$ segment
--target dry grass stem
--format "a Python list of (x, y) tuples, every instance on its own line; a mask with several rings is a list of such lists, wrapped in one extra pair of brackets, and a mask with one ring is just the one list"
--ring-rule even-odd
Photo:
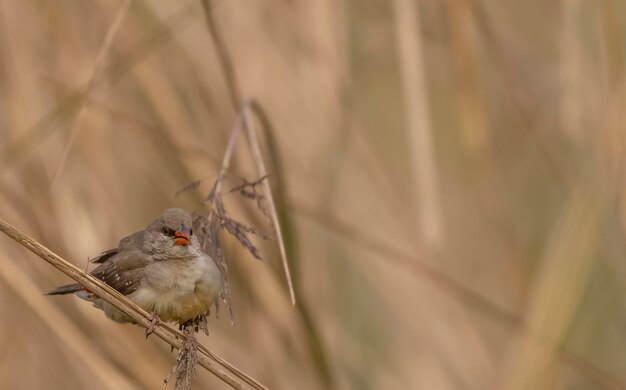
[(589, 271), (595, 260), (594, 253), (600, 241), (601, 224), (605, 215), (606, 200), (602, 198), (607, 192), (597, 183), (591, 184), (591, 180), (586, 180), (575, 188), (565, 208), (562, 219), (556, 227), (550, 240), (543, 269), (536, 283), (525, 320), (527, 328), (522, 330), (522, 343), (514, 351), (513, 371), (505, 380), (505, 384), (499, 388), (518, 390), (541, 387), (550, 371), (556, 366), (559, 348), (566, 336), (570, 324), (588, 281)]
[(40, 323), (46, 325), (71, 353), (78, 360), (82, 362), (82, 367), (87, 370), (90, 374), (108, 388), (123, 389), (133, 389), (137, 387), (121, 374), (108, 360), (103, 358), (101, 354), (70, 320), (54, 307), (48, 304), (40, 290), (26, 273), (12, 262), (4, 259), (0, 271), (0, 279), (23, 300), (25, 304), (31, 308), (33, 313), (39, 317)]
[[(8, 236), (56, 268), (87, 288), (96, 295), (111, 304), (130, 317), (139, 325), (147, 329), (150, 324), (149, 314), (115, 290), (57, 255), (3, 220), (0, 220), (0, 230)], [(197, 356), (199, 364), (235, 389), (243, 389), (247, 387), (258, 389), (266, 389), (266, 387), (222, 359), (217, 359), (215, 354), (202, 345), (198, 345), (198, 349), (203, 356)], [(161, 322), (154, 332), (157, 336), (175, 348), (180, 349), (185, 336), (179, 331), (167, 324)]]
[[(247, 182), (229, 191), (237, 190), (242, 192), (245, 197), (253, 197), (257, 202), (258, 208), (264, 215), (269, 216), (279, 247), (283, 267), (287, 281), (292, 305), (296, 305), (296, 299), (286, 253), (284, 241), (274, 201), (268, 179), (269, 175), (266, 169), (261, 153), (258, 141), (256, 125), (252, 119), (251, 110), (252, 100), (246, 100), (236, 118), (226, 149), (219, 174), (210, 193), (206, 196), (205, 201), (211, 203), (211, 207), (208, 218), (212, 216), (219, 219), (220, 226), (233, 236), (257, 259), (262, 259), (259, 253), (246, 234), (251, 233), (265, 239), (271, 238), (258, 230), (247, 226), (228, 217), (222, 199), (223, 180), (229, 167), (236, 143), (243, 127), (246, 129), (251, 152), (260, 177), (257, 181), (251, 183)], [(207, 238), (207, 243), (204, 247), (208, 250), (215, 250), (210, 248), (210, 241), (216, 242), (219, 238)], [(264, 194), (262, 196), (256, 192), (255, 186), (259, 184), (263, 185)], [(223, 255), (216, 253), (218, 265), (223, 262)], [(211, 225), (206, 219), (201, 225), (206, 228)], [(226, 299), (230, 301), (229, 295), (226, 291)], [(247, 188), (252, 188), (252, 192), (246, 192)]]
[[(262, 182), (269, 208), (269, 213), (271, 217), (281, 256), (282, 263), (289, 289), (292, 305), (296, 305), (296, 299), (292, 280), (286, 253), (284, 240), (274, 201), (268, 179)], [(260, 178), (269, 176), (267, 172), (261, 153), (257, 137), (257, 129), (251, 114), (251, 99), (244, 103), (242, 110), (249, 141), (249, 145), (257, 167)]]
[(584, 129), (586, 119), (584, 115), (586, 109), (584, 89), (584, 78), (580, 77), (584, 74), (584, 65), (582, 62), (581, 43), (581, 39), (578, 35), (577, 23), (580, 12), (581, 5), (578, 0), (571, 0), (563, 2), (562, 13), (562, 23), (560, 54), (560, 79), (562, 94), (560, 111), (561, 117), (561, 126), (563, 131), (574, 137), (580, 137)]
[(474, 20), (469, 0), (448, 0), (446, 3), (449, 16), (449, 24), (451, 28), (452, 51), (456, 69), (456, 78), (459, 83), (458, 101), (459, 107), (459, 123), (463, 130), (465, 144), (471, 152), (483, 152), (488, 145), (488, 124), (483, 93), (479, 87), (478, 79), (480, 67), (477, 57), (478, 48)]
[(83, 107), (88, 103), (91, 92), (94, 87), (97, 78), (103, 70), (106, 58), (112, 44), (114, 38), (127, 12), (132, 0), (124, 0), (119, 9), (105, 36), (103, 43), (100, 48), (96, 57), (93, 70), (81, 94), (80, 95), (84, 98), (80, 100), (78, 107), (72, 112), (73, 118), (70, 128), (71, 135), (61, 155), (61, 159), (53, 178), (52, 183), (52, 187), (56, 183), (64, 168), (67, 158), (81, 127), (77, 125), (79, 117)]
[(394, 9), (399, 59), (403, 81), (403, 87), (405, 99), (405, 114), (407, 118), (407, 125), (413, 181), (418, 202), (416, 220), (425, 241), (434, 249), (438, 249), (442, 246), (444, 239), (443, 215), (440, 203), (441, 199), (438, 180), (434, 141), (428, 101), (428, 89), (423, 61), (422, 36), (416, 2), (412, 0), (394, 0)]
[(218, 61), (220, 61), (221, 68), (224, 72), (224, 76), (227, 84), (227, 88), (232, 105), (235, 110), (237, 110), (241, 104), (241, 100), (234, 69), (228, 51), (215, 22), (213, 19), (213, 13), (211, 7), (211, 0), (200, 0), (202, 5), (209, 33), (212, 38), (214, 43)]

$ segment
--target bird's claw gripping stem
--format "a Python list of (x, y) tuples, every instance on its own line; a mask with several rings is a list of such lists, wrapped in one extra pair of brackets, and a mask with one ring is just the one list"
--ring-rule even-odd
[(158, 315), (154, 310), (150, 314), (149, 318), (150, 322), (149, 327), (146, 329), (145, 334), (146, 338), (154, 332), (154, 331), (160, 323), (160, 319)]

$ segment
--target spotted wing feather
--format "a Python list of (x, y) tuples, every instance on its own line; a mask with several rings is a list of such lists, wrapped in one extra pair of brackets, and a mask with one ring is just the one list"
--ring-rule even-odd
[(152, 259), (142, 252), (135, 250), (125, 250), (118, 248), (117, 252), (111, 254), (107, 253), (106, 258), (102, 261), (97, 261), (101, 264), (90, 273), (95, 277), (101, 280), (122, 294), (127, 295), (135, 291), (139, 286), (146, 266), (152, 263)]

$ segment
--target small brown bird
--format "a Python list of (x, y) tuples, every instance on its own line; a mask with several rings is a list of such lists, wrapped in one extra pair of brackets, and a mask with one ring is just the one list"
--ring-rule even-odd
[[(221, 291), (221, 274), (213, 259), (201, 249), (199, 241), (193, 234), (191, 216), (187, 211), (177, 208), (168, 208), (143, 230), (122, 239), (119, 243), (118, 247), (104, 252), (92, 261), (100, 265), (90, 273), (127, 297), (143, 309), (151, 313), (153, 322), (146, 335), (151, 333), (159, 320), (183, 324), (188, 321), (193, 320), (207, 312)], [(78, 283), (58, 287), (47, 295), (57, 295), (73, 293), (81, 298), (91, 302), (97, 307), (103, 310), (107, 317), (115, 321), (125, 323), (134, 321), (118, 309), (96, 296)]]

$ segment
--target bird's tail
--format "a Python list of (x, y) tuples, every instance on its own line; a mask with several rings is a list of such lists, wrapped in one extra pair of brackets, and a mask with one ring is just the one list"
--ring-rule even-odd
[(62, 295), (74, 293), (78, 292), (84, 288), (81, 285), (77, 284), (71, 284), (67, 285), (61, 286), (51, 291), (46, 293), (45, 295)]
[(96, 297), (88, 290), (80, 284), (71, 284), (67, 285), (61, 286), (45, 294), (46, 295), (59, 295), (74, 294), (80, 298), (88, 301), (93, 302)]

